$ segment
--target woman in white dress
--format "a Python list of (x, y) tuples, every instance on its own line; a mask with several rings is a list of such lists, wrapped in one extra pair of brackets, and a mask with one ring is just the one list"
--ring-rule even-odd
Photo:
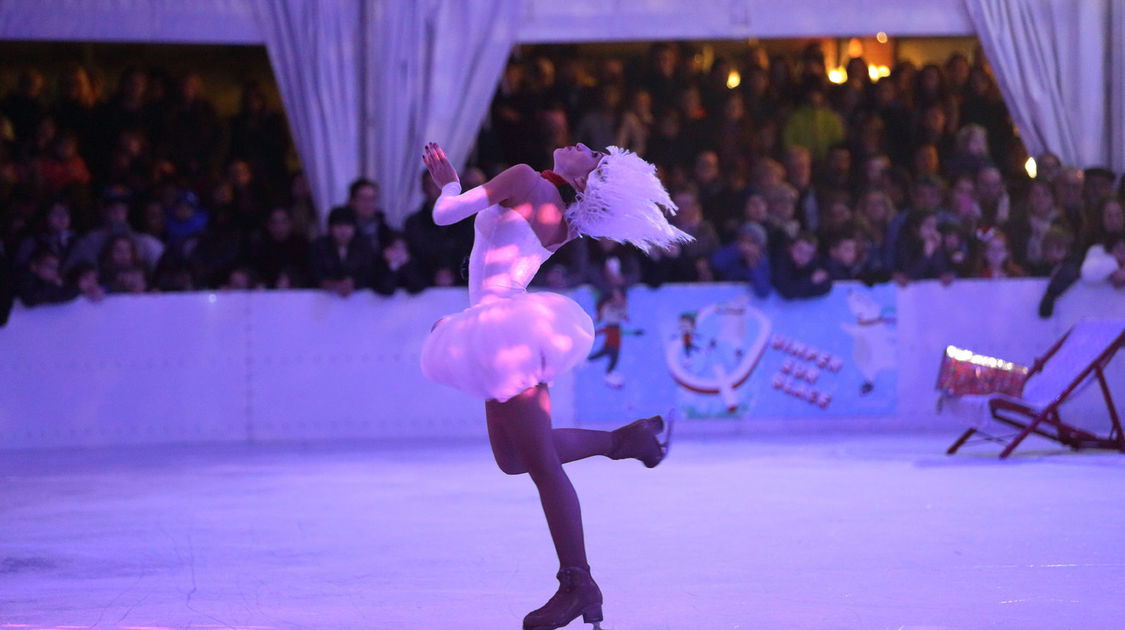
[(660, 440), (666, 424), (661, 416), (641, 419), (613, 431), (552, 428), (548, 383), (586, 358), (595, 334), (590, 317), (570, 298), (549, 292), (528, 293), (525, 289), (540, 267), (559, 247), (582, 234), (633, 243), (646, 250), (691, 238), (668, 223), (665, 214), (676, 210), (655, 174), (655, 168), (632, 153), (611, 146), (606, 154), (578, 145), (554, 150), (554, 170), (541, 173), (524, 164), (511, 167), (481, 186), (462, 193), (457, 173), (436, 142), (426, 145), (422, 161), (442, 193), (433, 210), (434, 222), (447, 226), (475, 214), (475, 238), (469, 261), (469, 308), (436, 323), (422, 349), (421, 367), (428, 378), (484, 399), (489, 437), (496, 463), (507, 474), (528, 473), (536, 485), (560, 564), (558, 592), (542, 607), (524, 617), (524, 630), (551, 630), (565, 626), (580, 615), (597, 630), (602, 620), (602, 595), (589, 573), (578, 497), (561, 464), (597, 455), (618, 459), (634, 458), (653, 468), (664, 458), (668, 442)]

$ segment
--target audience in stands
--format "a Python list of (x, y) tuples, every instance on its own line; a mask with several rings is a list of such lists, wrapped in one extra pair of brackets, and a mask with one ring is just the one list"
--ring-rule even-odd
[[(942, 64), (897, 63), (888, 76), (872, 81), (863, 58), (848, 59), (843, 83), (828, 83), (823, 53), (812, 43), (793, 58), (752, 47), (739, 58), (718, 57), (705, 69), (699, 51), (687, 45), (659, 43), (642, 60), (580, 58), (571, 49), (537, 48), (508, 62), (463, 182), (469, 188), (517, 161), (549, 169), (551, 148), (574, 141), (625, 146), (653, 162), (681, 210), (674, 222), (697, 240), (646, 260), (618, 243), (576, 241), (561, 249), (536, 283), (561, 288), (587, 283), (603, 294), (637, 283), (747, 281), (757, 296), (808, 297), (826, 292), (833, 281), (879, 282), (1035, 276), (1050, 278), (1039, 312), (1047, 317), (1060, 294), (1079, 277), (1120, 286), (1125, 223), (1118, 175), (1106, 168), (1069, 168), (1050, 152), (1037, 156), (1038, 177), (1030, 180), (1022, 169), (1024, 153), (990, 71), (980, 58), (954, 54)], [(389, 224), (379, 204), (379, 183), (360, 177), (348, 188), (348, 201), (320, 223), (304, 174), (286, 170), (290, 146), (283, 115), (269, 107), (260, 84), (244, 84), (238, 113), (223, 119), (193, 72), (173, 81), (164, 71), (126, 68), (105, 99), (87, 67), (73, 66), (48, 82), (40, 72), (27, 70), (0, 100), (0, 244), (4, 296), (19, 295), (27, 305), (124, 292), (317, 287), (343, 296), (368, 288), (382, 294), (464, 284), (462, 267), (472, 241), (472, 222), (436, 227), (429, 212), (439, 192), (422, 176), (425, 201), (399, 226)], [(731, 89), (726, 79), (736, 69), (742, 82)]]

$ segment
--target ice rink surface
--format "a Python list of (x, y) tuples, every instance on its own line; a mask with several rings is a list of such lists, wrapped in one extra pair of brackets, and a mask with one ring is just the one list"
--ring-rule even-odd
[[(1009, 461), (997, 461), (995, 445), (973, 445), (952, 458), (942, 454), (959, 430), (944, 433), (898, 436), (701, 437), (679, 439), (666, 463), (651, 471), (634, 461), (588, 460), (567, 465), (582, 500), (592, 572), (605, 596), (606, 627), (615, 630), (935, 630), (995, 628), (1112, 630), (1125, 627), (1125, 456), (1111, 453), (1069, 453), (1029, 439)], [(523, 615), (554, 593), (557, 565), (533, 486), (527, 476), (507, 477), (496, 468), (484, 442), (160, 447), (92, 450), (0, 452), (0, 628), (475, 629), (519, 629)]]

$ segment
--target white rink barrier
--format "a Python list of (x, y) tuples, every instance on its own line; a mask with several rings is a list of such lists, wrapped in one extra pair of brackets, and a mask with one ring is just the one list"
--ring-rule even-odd
[[(464, 289), (432, 289), (414, 297), (400, 293), (387, 299), (365, 291), (345, 300), (317, 291), (204, 293), (110, 297), (97, 305), (81, 299), (67, 305), (27, 309), (17, 306), (0, 337), (0, 449), (175, 443), (475, 437), (486, 436), (482, 402), (426, 381), (418, 367), (420, 345), (434, 321), (467, 305)], [(1046, 281), (1030, 279), (1002, 281), (960, 280), (949, 286), (923, 281), (897, 291), (898, 413), (891, 420), (869, 418), (786, 420), (782, 430), (921, 430), (949, 424), (951, 437), (959, 431), (950, 418), (935, 418), (935, 380), (940, 354), (948, 343), (1027, 364), (1082, 317), (1125, 317), (1125, 292), (1106, 287), (1073, 286), (1057, 303), (1053, 318), (1042, 320), (1036, 314)], [(583, 425), (575, 415), (575, 380), (569, 376), (553, 384), (553, 410), (557, 425)], [(767, 417), (712, 423), (710, 430), (748, 432), (770, 425)], [(1110, 377), (1119, 407), (1125, 412), (1125, 375), (1120, 358), (1111, 366)], [(1100, 401), (1085, 395), (1076, 405), (1078, 414), (1102, 415)], [(672, 302), (684, 288), (672, 285), (659, 289)]]

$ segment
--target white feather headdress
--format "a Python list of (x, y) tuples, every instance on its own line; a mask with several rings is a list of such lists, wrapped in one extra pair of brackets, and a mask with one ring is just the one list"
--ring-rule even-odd
[(669, 224), (666, 215), (675, 215), (677, 208), (656, 175), (655, 166), (629, 151), (612, 145), (607, 150), (607, 154), (589, 175), (585, 189), (565, 211), (566, 220), (581, 233), (594, 237), (611, 239), (621, 243), (631, 243), (648, 253), (653, 247), (666, 248), (674, 243), (692, 241), (693, 237)]

